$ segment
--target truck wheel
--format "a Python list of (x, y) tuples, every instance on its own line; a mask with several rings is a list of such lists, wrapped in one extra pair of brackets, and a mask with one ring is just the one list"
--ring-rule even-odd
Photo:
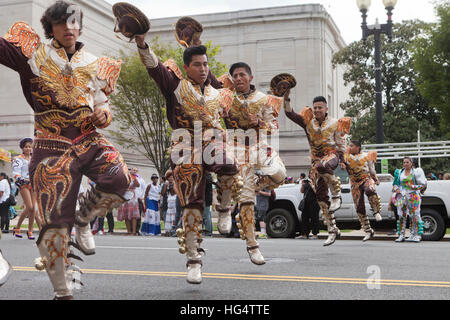
[(445, 234), (446, 229), (444, 220), (441, 216), (436, 210), (429, 208), (423, 208), (421, 211), (421, 217), (423, 221), (424, 225), (424, 234), (422, 235), (422, 239), (428, 241), (440, 241)]
[(290, 212), (281, 208), (277, 208), (272, 210), (267, 214), (266, 221), (266, 227), (268, 235), (273, 238), (287, 238), (295, 236), (295, 222), (294, 218)]

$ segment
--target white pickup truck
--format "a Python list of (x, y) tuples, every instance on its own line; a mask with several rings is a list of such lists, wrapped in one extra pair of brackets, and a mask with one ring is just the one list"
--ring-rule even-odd
[[(272, 202), (266, 217), (267, 229), (269, 236), (276, 238), (283, 238), (294, 237), (297, 231), (299, 231), (301, 226), (301, 211), (298, 210), (298, 206), (303, 196), (300, 192), (301, 184), (288, 184), (275, 189), (276, 196), (276, 200)], [(425, 193), (422, 198), (421, 215), (424, 222), (424, 233), (421, 238), (424, 240), (439, 241), (446, 233), (446, 228), (450, 226), (450, 181), (428, 181), (428, 186)], [(368, 201), (366, 196), (366, 211), (373, 226), (389, 223), (391, 230), (394, 226), (395, 217), (394, 212), (388, 210), (388, 205), (391, 195), (393, 178), (391, 174), (378, 175), (381, 184), (376, 187), (377, 192), (381, 199), (381, 214), (383, 218), (383, 222), (377, 223), (372, 214)], [(359, 222), (352, 198), (348, 176), (344, 171), (337, 169), (335, 174), (340, 177), (342, 182), (342, 206), (335, 214), (338, 226), (349, 224), (354, 225)]]

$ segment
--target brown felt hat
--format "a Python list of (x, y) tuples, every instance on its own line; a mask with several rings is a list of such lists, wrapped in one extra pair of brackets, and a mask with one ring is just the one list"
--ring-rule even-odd
[(290, 74), (286, 73), (282, 73), (274, 77), (271, 81), (270, 88), (272, 92), (273, 95), (280, 97), (284, 96), (284, 95), (288, 89), (290, 89), (294, 88), (297, 84), (296, 79)]
[(175, 28), (175, 36), (178, 42), (183, 46), (187, 48), (192, 46), (196, 46), (201, 45), (200, 37), (203, 31), (203, 26), (199, 22), (194, 19), (190, 17), (181, 17), (177, 22)]
[(116, 17), (116, 26), (114, 31), (122, 33), (126, 37), (132, 39), (137, 35), (145, 34), (149, 31), (150, 27), (150, 21), (141, 10), (134, 6), (128, 3), (124, 2), (120, 2), (115, 4), (114, 4), (112, 8), (114, 16)]

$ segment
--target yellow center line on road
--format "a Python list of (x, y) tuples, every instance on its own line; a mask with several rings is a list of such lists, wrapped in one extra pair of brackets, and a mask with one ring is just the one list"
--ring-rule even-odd
[[(329, 283), (342, 284), (376, 285), (375, 284), (390, 286), (409, 286), (432, 287), (450, 288), (450, 282), (438, 281), (403, 280), (379, 279), (345, 278), (321, 277), (293, 276), (267, 275), (241, 274), (208, 273), (202, 273), (203, 278), (223, 279), (244, 280), (274, 281), (293, 282)], [(173, 272), (151, 271), (116, 270), (96, 269), (81, 269), (84, 274), (120, 275), (139, 276), (179, 277), (185, 277), (187, 272)], [(27, 272), (39, 272), (35, 268), (29, 267), (13, 267), (13, 270)]]

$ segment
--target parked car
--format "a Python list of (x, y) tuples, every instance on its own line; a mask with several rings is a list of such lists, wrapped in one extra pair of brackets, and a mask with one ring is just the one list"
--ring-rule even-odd
[[(300, 192), (301, 184), (287, 184), (275, 189), (276, 196), (276, 200), (272, 202), (266, 218), (267, 228), (267, 232), (271, 237), (278, 238), (285, 238), (294, 237), (297, 231), (299, 231), (301, 226), (301, 211), (298, 210), (298, 206), (303, 196)], [(421, 213), (422, 219), (424, 223), (424, 233), (422, 236), (422, 240), (437, 241), (442, 239), (446, 232), (446, 228), (450, 226), (450, 181), (446, 180), (440, 180), (438, 181), (428, 181), (428, 186), (422, 198)], [(354, 224), (359, 222), (352, 197), (348, 176), (344, 171), (338, 169), (335, 174), (341, 178), (342, 186), (342, 206), (335, 214), (336, 219), (338, 226), (348, 223)], [(380, 174), (378, 177), (380, 181), (380, 185), (376, 187), (377, 192), (381, 199), (381, 215), (384, 221), (391, 221), (394, 226), (395, 217), (394, 212), (388, 210), (388, 204), (390, 200), (392, 189), (392, 183), (394, 179), (391, 174)], [(366, 196), (366, 210), (371, 221), (375, 221), (368, 201)]]

